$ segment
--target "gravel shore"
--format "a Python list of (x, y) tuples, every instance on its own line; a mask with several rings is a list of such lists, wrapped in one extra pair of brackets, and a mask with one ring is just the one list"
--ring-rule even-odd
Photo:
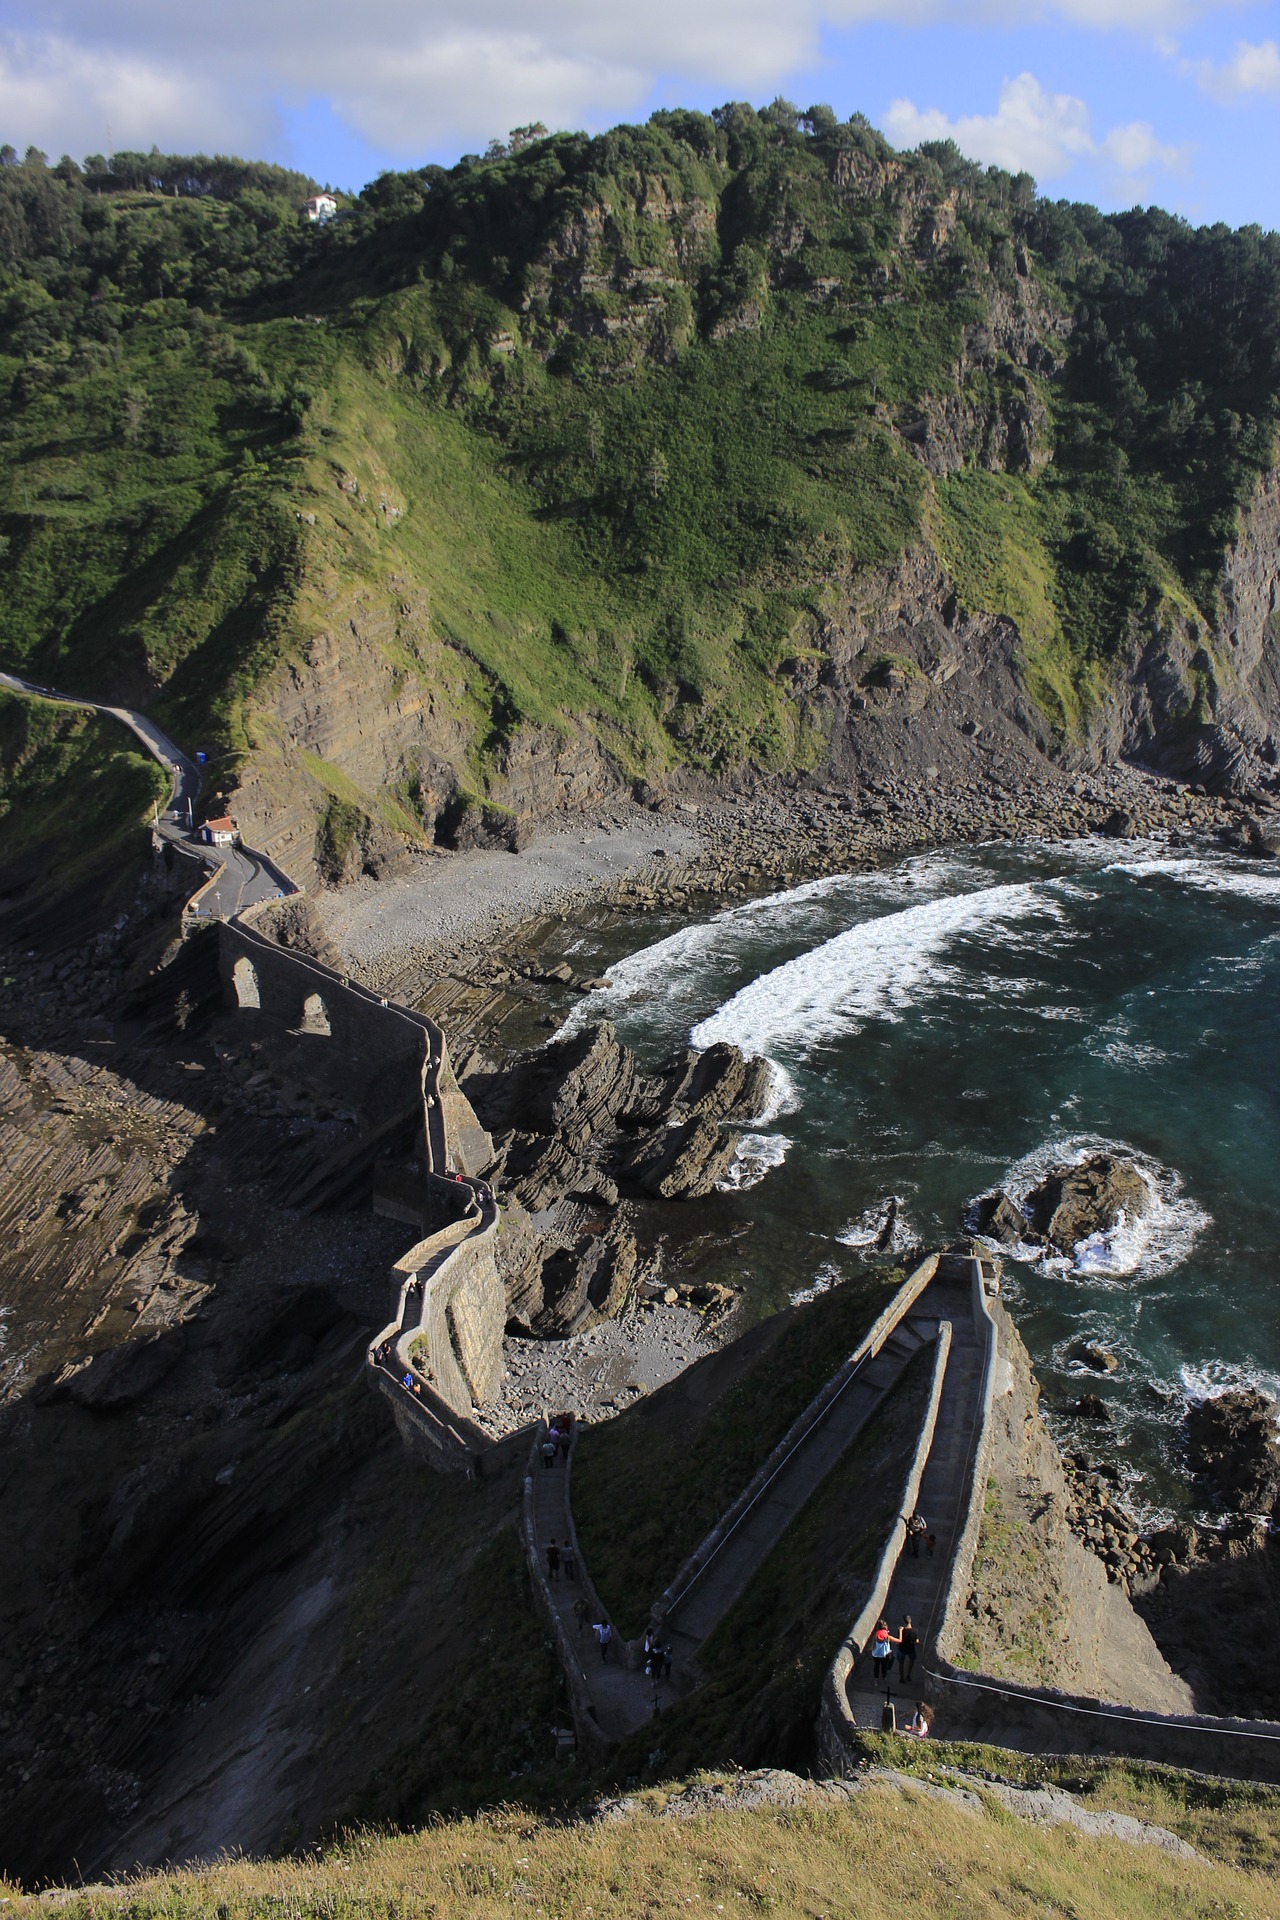
[(386, 968), (399, 969), (427, 952), (437, 960), (455, 957), (466, 942), (521, 925), (543, 913), (571, 911), (621, 882), (650, 876), (660, 884), (664, 863), (680, 864), (705, 851), (705, 838), (698, 830), (696, 808), (657, 816), (641, 807), (616, 808), (540, 834), (518, 855), (503, 850), (454, 853), (438, 850), (422, 857), (411, 874), (385, 881), (362, 880), (349, 887), (321, 895), (317, 904), (326, 931), (353, 968), (373, 978)]
[(716, 1329), (696, 1312), (684, 1307), (645, 1303), (631, 1307), (615, 1319), (604, 1321), (584, 1333), (556, 1341), (508, 1337), (505, 1342), (501, 1395), (475, 1412), (476, 1423), (496, 1438), (557, 1411), (569, 1411), (586, 1424), (612, 1417), (644, 1395), (659, 1388), (720, 1343)]
[(703, 907), (719, 899), (876, 864), (930, 847), (993, 840), (1165, 834), (1189, 842), (1214, 837), (1243, 849), (1273, 820), (1271, 795), (1222, 798), (1122, 764), (1075, 776), (1054, 769), (1028, 780), (1024, 767), (993, 752), (968, 779), (946, 783), (901, 777), (842, 788), (809, 779), (757, 783), (748, 794), (608, 804), (596, 812), (549, 826), (520, 852), (424, 853), (409, 875), (323, 893), (316, 904), (326, 932), (356, 975), (375, 988), (410, 1000), (450, 971), (481, 980), (500, 972), (530, 924), (546, 914), (566, 918), (590, 908), (630, 912)]

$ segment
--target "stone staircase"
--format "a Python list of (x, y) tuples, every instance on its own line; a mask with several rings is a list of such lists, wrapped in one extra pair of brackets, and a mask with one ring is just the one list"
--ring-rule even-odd
[(704, 1641), (745, 1589), (784, 1534), (897, 1383), (910, 1360), (937, 1335), (938, 1315), (932, 1309), (929, 1290), (930, 1307), (901, 1321), (876, 1354), (868, 1358), (805, 1435), (800, 1438), (746, 1511), (737, 1519), (717, 1549), (670, 1604), (661, 1631), (682, 1671), (687, 1671)]

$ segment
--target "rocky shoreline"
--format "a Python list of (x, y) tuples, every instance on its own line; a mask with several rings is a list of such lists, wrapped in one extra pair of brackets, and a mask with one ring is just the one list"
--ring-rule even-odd
[(851, 788), (803, 775), (736, 794), (692, 789), (606, 805), (598, 814), (556, 819), (520, 854), (423, 855), (410, 874), (350, 893), (326, 894), (317, 902), (320, 923), (355, 975), (380, 992), (416, 1000), (444, 973), (501, 985), (540, 922), (606, 910), (639, 915), (690, 908), (886, 862), (916, 852), (997, 840), (1163, 837), (1174, 847), (1210, 843), (1230, 851), (1274, 858), (1280, 848), (1280, 813), (1274, 796), (1257, 788), (1242, 796), (1212, 794), (1124, 764), (1074, 776), (1046, 766), (1030, 777), (1025, 764), (993, 747), (979, 752), (973, 779), (955, 782), (887, 777)]

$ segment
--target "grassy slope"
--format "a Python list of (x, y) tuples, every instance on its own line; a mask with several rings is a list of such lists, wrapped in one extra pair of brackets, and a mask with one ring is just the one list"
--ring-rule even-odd
[[(633, 773), (679, 759), (710, 768), (808, 765), (820, 747), (789, 694), (788, 660), (814, 646), (845, 593), (924, 535), (936, 543), (965, 605), (1017, 620), (1029, 689), (1064, 736), (1079, 730), (1134, 622), (1212, 606), (1215, 559), (1275, 435), (1280, 258), (1267, 236), (1186, 229), (1156, 213), (1104, 220), (1090, 209), (1050, 205), (943, 148), (897, 158), (858, 120), (813, 137), (736, 107), (718, 118), (675, 114), (598, 138), (555, 136), (516, 156), (378, 182), (348, 222), (300, 237), (288, 181), (205, 200), (132, 191), (103, 196), (11, 169), (5, 193), (36, 195), (58, 242), (14, 241), (0, 287), (0, 658), (67, 685), (147, 703), (181, 739), (235, 759), (273, 744), (252, 703), (263, 681), (321, 628), (367, 604), (396, 674), (418, 678), (464, 726), (463, 784), (481, 790), (503, 743), (525, 721), (556, 729), (586, 722)], [(956, 406), (976, 434), (963, 471), (935, 482), (909, 450), (913, 419)], [(997, 414), (1024, 404), (1039, 418), (1037, 464), (1018, 474), (987, 471), (979, 443)], [(1016, 366), (999, 342), (1008, 313), (1040, 345)], [(430, 602), (426, 631), (399, 630), (395, 608), (416, 596)], [(401, 827), (407, 791), (360, 798)]]
[(150, 813), (153, 801), (167, 799), (169, 784), (160, 768), (116, 722), (42, 701), (0, 692), (0, 886), (21, 899), (28, 886), (53, 874), (62, 889), (80, 888), (90, 909), (126, 898), (147, 854), (147, 841), (138, 829)]
[[(868, 1276), (831, 1291), (802, 1310), (779, 1314), (724, 1354), (711, 1359), (609, 1423), (585, 1429), (576, 1450), (573, 1477), (574, 1514), (583, 1555), (602, 1598), (628, 1637), (641, 1631), (650, 1605), (786, 1430), (854, 1346), (896, 1283), (882, 1276)], [(722, 1374), (734, 1368), (726, 1386)]]
[[(769, 1912), (784, 1920), (885, 1920), (894, 1915), (965, 1915), (970, 1920), (1021, 1920), (1051, 1914), (1090, 1920), (1158, 1920), (1168, 1915), (1238, 1914), (1256, 1920), (1277, 1910), (1273, 1879), (1216, 1861), (1173, 1861), (1155, 1849), (1087, 1840), (1066, 1829), (1033, 1830), (992, 1808), (976, 1816), (931, 1798), (881, 1789), (861, 1795), (846, 1807), (718, 1811), (676, 1824), (651, 1817), (648, 1802), (629, 1820), (588, 1825), (543, 1820), (514, 1809), (397, 1838), (355, 1835), (319, 1858), (265, 1864), (242, 1860), (58, 1896), (58, 1908), (72, 1920), (205, 1920), (245, 1920), (265, 1912), (287, 1912), (301, 1920), (420, 1914), (469, 1920), (523, 1910), (552, 1917), (603, 1914), (633, 1920), (680, 1912)], [(39, 1903), (11, 1897), (14, 1915), (44, 1911)]]

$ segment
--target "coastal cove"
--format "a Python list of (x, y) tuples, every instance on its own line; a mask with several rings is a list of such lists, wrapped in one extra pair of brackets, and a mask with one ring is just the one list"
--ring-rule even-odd
[[(699, 1277), (741, 1287), (750, 1317), (836, 1284), (869, 1256), (889, 1260), (913, 1243), (938, 1244), (963, 1232), (978, 1197), (1000, 1186), (1021, 1198), (1051, 1166), (1108, 1146), (1134, 1158), (1152, 1199), (1146, 1216), (1079, 1245), (1072, 1256), (1009, 1259), (1005, 1293), (1033, 1357), (1059, 1440), (1119, 1457), (1129, 1504), (1147, 1520), (1194, 1505), (1180, 1445), (1186, 1400), (1233, 1385), (1280, 1383), (1280, 1304), (1268, 1282), (1280, 1255), (1280, 1210), (1271, 1185), (1280, 1133), (1274, 1090), (1280, 1065), (1280, 873), (1269, 863), (1153, 839), (980, 846), (915, 855), (863, 873), (830, 876), (713, 913), (648, 921), (659, 937), (638, 947), (635, 924), (607, 916), (577, 922), (562, 944), (576, 972), (610, 979), (569, 1013), (570, 1028), (605, 1019), (648, 1065), (679, 1046), (728, 1040), (775, 1063), (775, 1100), (747, 1137), (724, 1190), (701, 1202), (688, 1256)], [(1106, 1401), (1107, 1421), (1078, 1419), (1070, 1410), (1086, 1389)], [(1099, 1377), (1081, 1355), (1091, 1341), (1117, 1356), (1119, 1368)]]

